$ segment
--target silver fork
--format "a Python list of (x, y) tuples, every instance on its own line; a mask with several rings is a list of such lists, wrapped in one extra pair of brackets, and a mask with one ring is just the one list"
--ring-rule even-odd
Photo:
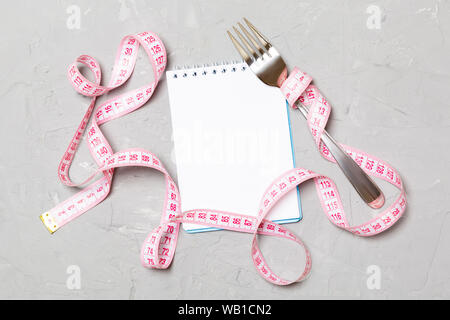
[[(232, 27), (244, 45), (243, 47), (230, 31), (226, 31), (237, 50), (249, 67), (257, 76), (262, 81), (269, 86), (280, 87), (282, 82), (286, 76), (287, 72), (286, 64), (279, 53), (259, 31), (244, 17), (244, 20), (250, 30), (250, 32), (240, 23), (237, 24), (245, 35), (245, 38), (236, 27)], [(379, 187), (373, 181), (325, 130), (322, 136), (322, 141), (327, 147), (345, 175), (361, 197), (371, 208), (377, 209), (383, 206), (384, 202), (384, 196)], [(297, 101), (296, 105), (306, 119), (309, 111), (304, 105)]]

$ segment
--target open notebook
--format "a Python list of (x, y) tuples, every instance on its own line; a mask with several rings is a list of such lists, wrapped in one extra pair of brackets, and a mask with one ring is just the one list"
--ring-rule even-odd
[[(272, 181), (286, 171), (295, 167), (295, 160), (293, 151), (288, 109), (285, 99), (279, 89), (267, 86), (260, 81), (243, 63), (230, 64), (170, 71), (166, 73), (167, 77), (172, 121), (178, 182), (181, 195), (182, 211), (194, 209), (214, 209), (256, 216), (262, 195)], [(297, 222), (302, 218), (299, 191), (287, 195), (273, 209), (268, 218), (279, 223)], [(184, 229), (189, 232), (208, 231), (217, 229), (191, 224), (183, 224)]]

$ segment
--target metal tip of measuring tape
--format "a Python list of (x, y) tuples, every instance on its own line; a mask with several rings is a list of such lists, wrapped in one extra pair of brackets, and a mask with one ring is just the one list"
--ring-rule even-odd
[(56, 222), (50, 215), (48, 212), (41, 215), (40, 216), (41, 221), (50, 233), (51, 234), (52, 234), (59, 228)]

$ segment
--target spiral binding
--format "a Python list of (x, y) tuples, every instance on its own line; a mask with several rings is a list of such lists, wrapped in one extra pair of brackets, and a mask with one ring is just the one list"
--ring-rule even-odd
[(176, 66), (174, 70), (168, 71), (168, 76), (175, 79), (178, 78), (183, 78), (204, 76), (209, 75), (224, 74), (228, 72), (232, 72), (245, 71), (248, 67), (244, 61), (232, 61), (230, 62), (214, 63), (208, 64), (188, 66)]

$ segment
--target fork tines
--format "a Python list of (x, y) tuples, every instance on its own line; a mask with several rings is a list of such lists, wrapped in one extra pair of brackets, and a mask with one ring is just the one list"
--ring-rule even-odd
[(245, 46), (243, 47), (230, 31), (227, 32), (231, 40), (239, 53), (245, 61), (248, 64), (255, 60), (259, 58), (263, 59), (264, 54), (266, 53), (270, 56), (269, 50), (272, 46), (260, 32), (245, 18), (243, 19), (250, 30), (251, 34), (240, 22), (238, 25), (242, 31), (245, 35), (245, 36), (235, 27), (233, 27), (234, 31)]

